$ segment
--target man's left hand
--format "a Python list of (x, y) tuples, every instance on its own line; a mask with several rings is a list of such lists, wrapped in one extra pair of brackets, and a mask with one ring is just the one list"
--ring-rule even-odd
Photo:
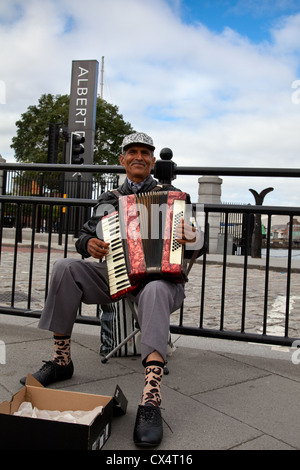
[(185, 223), (183, 219), (182, 218), (180, 222), (177, 226), (176, 231), (176, 238), (179, 243), (183, 244), (190, 243), (194, 243), (196, 240), (196, 229), (192, 226)]

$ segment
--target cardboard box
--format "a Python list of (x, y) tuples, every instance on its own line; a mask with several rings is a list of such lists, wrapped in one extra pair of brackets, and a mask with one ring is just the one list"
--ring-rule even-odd
[[(45, 388), (28, 373), (25, 386), (13, 396), (10, 402), (6, 401), (0, 404), (0, 449), (5, 450), (95, 450), (101, 449), (111, 434), (111, 428), (113, 415), (126, 413), (127, 401), (121, 390), (117, 385), (114, 397), (89, 394)], [(24, 401), (31, 402), (32, 406), (42, 410), (76, 411), (81, 410), (85, 411), (92, 410), (98, 406), (103, 406), (102, 413), (95, 418), (89, 425), (71, 423), (35, 418), (22, 417), (13, 415)]]

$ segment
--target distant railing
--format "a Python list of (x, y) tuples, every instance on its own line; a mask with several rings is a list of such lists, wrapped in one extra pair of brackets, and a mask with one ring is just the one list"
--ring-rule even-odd
[[(293, 235), (290, 229), (287, 251), (286, 266), (274, 270), (270, 254), (270, 239), (272, 215), (288, 215), (292, 227), (293, 218), (300, 216), (300, 207), (279, 207), (251, 205), (204, 204), (204, 233), (209, 239), (209, 215), (213, 213), (223, 213), (223, 224), (224, 245), (216, 267), (216, 259), (205, 253), (195, 265), (191, 272), (191, 278), (186, 287), (187, 296), (181, 310), (173, 315), (171, 322), (171, 332), (179, 334), (283, 345), (291, 345), (300, 335), (299, 273), (293, 262)], [(60, 248), (59, 257), (75, 256), (73, 247), (74, 241), (68, 230), (71, 211), (74, 208), (82, 208), (88, 218), (95, 201), (91, 199), (0, 195), (0, 207), (8, 203), (16, 206), (16, 226), (13, 230), (14, 236), (13, 251), (8, 253), (8, 247), (4, 244), (2, 223), (0, 229), (0, 277), (6, 281), (0, 285), (0, 313), (39, 318), (42, 306), (36, 309), (35, 300), (42, 304), (47, 296), (50, 275), (54, 253)], [(230, 263), (231, 255), (227, 250), (228, 232), (228, 222), (230, 214), (243, 214), (249, 221), (252, 214), (263, 214), (267, 216), (266, 257), (261, 261), (253, 280), (253, 270), (248, 269), (251, 256), (247, 248), (242, 257), (242, 268), (233, 268)], [(65, 229), (62, 237), (54, 244), (52, 232), (45, 234), (46, 240), (43, 257), (43, 265), (39, 264), (39, 286), (43, 281), (43, 287), (39, 295), (44, 296), (33, 300), (37, 251), (36, 215), (39, 207), (47, 207), (47, 224), (51, 228), (54, 205), (65, 209)], [(300, 170), (278, 169), (252, 169), (196, 168), (178, 167), (175, 173), (191, 175), (215, 174), (219, 175), (300, 177)], [(15, 168), (24, 171), (30, 170), (45, 171), (96, 171), (108, 173), (123, 173), (124, 169), (118, 166), (96, 166), (90, 167), (63, 165), (1, 164), (0, 171)], [(19, 260), (24, 249), (24, 241), (20, 235), (22, 231), (20, 215), (24, 204), (31, 205), (33, 224), (27, 246), (26, 277), (22, 279), (22, 269)], [(92, 324), (99, 324), (99, 306), (94, 315), (79, 312), (77, 321)], [(278, 297), (281, 303), (280, 318), (274, 322), (272, 306)], [(245, 234), (245, 246), (247, 246), (251, 235), (249, 224)], [(22, 292), (25, 303), (16, 302), (16, 298)], [(279, 331), (270, 330), (270, 321)], [(194, 279), (192, 273), (195, 268)]]

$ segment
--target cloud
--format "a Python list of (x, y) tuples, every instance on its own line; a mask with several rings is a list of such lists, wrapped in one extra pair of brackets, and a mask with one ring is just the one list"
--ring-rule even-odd
[[(118, 106), (124, 118), (137, 130), (144, 130), (154, 137), (157, 148), (172, 147), (176, 164), (193, 166), (298, 167), (299, 153), (300, 104), (292, 103), (292, 83), (299, 78), (299, 38), (300, 14), (296, 12), (272, 21), (271, 40), (253, 43), (247, 36), (225, 26), (223, 31), (217, 34), (202, 23), (187, 24), (182, 21), (180, 15), (183, 3), (178, 1), (152, 0), (85, 0), (84, 4), (78, 0), (20, 0), (0, 3), (0, 43), (5, 46), (0, 49), (1, 71), (0, 80), (6, 84), (6, 104), (0, 104), (0, 154), (9, 161), (13, 161), (13, 152), (9, 146), (15, 131), (15, 123), (31, 104), (36, 104), (42, 93), (64, 94), (70, 91), (71, 61), (77, 59), (105, 59), (104, 72), (104, 99)], [(227, 201), (252, 200), (244, 179), (235, 182), (224, 177), (223, 194)], [(295, 181), (293, 195), (285, 188), (286, 182), (278, 181), (272, 199), (281, 204), (299, 204)], [(197, 198), (197, 177), (189, 178), (179, 177), (176, 182), (182, 182), (185, 190), (192, 189), (193, 199)]]
[(300, 45), (299, 41), (300, 33), (300, 13), (282, 18), (274, 28), (272, 31), (272, 36), (274, 43), (274, 47), (277, 53), (287, 54), (289, 58), (290, 56), (294, 57), (297, 61), (299, 59), (298, 55), (294, 56), (293, 54), (299, 54), (300, 50)]

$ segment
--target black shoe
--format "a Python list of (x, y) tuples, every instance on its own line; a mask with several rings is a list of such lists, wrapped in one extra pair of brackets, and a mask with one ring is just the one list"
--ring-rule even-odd
[(134, 431), (134, 441), (136, 445), (146, 447), (157, 446), (161, 443), (163, 435), (163, 429), (161, 413), (160, 408), (156, 406), (152, 405), (139, 405), (137, 413)]
[[(32, 376), (45, 387), (50, 384), (55, 382), (69, 379), (72, 377), (74, 369), (72, 360), (67, 366), (59, 366), (56, 362), (52, 361), (42, 361), (46, 363), (36, 372)], [(21, 384), (25, 385), (26, 377), (25, 377), (20, 380)]]

